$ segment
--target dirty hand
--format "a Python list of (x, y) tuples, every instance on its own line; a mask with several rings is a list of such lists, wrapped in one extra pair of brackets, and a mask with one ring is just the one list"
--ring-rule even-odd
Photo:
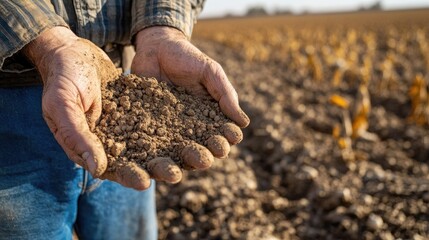
[(107, 158), (101, 142), (91, 131), (100, 115), (102, 110), (101, 99), (101, 82), (117, 77), (116, 68), (105, 53), (91, 42), (77, 37), (70, 29), (63, 27), (55, 27), (45, 31), (23, 49), (24, 53), (35, 65), (41, 74), (44, 84), (42, 100), (42, 106), (43, 116), (55, 138), (71, 160), (87, 169), (95, 177), (108, 178), (125, 186), (143, 190), (149, 187), (150, 181), (136, 181), (135, 173), (126, 169), (119, 174), (112, 176), (103, 175), (107, 167)]
[[(210, 94), (218, 103), (223, 113), (236, 123), (240, 127), (246, 127), (249, 123), (249, 119), (242, 109), (240, 108), (237, 93), (229, 81), (222, 67), (216, 62), (203, 53), (192, 44), (181, 31), (170, 27), (162, 26), (146, 28), (138, 33), (135, 40), (136, 52), (132, 65), (132, 72), (146, 77), (154, 77), (159, 80), (168, 82), (174, 85), (184, 87), (189, 93), (201, 96)], [(230, 138), (231, 134), (225, 134), (217, 138), (221, 140), (219, 144), (225, 148), (220, 154), (208, 147), (211, 153), (216, 157), (226, 157), (229, 151), (229, 145), (238, 143)], [(203, 169), (209, 166), (196, 166), (191, 162), (197, 162), (194, 160), (183, 159), (184, 164), (193, 169)], [(163, 180), (172, 178), (167, 176), (158, 176), (157, 179)], [(239, 136), (242, 131), (236, 126), (233, 131), (240, 131)]]
[(184, 87), (189, 93), (197, 95), (205, 95), (210, 94), (214, 99), (218, 101), (223, 112), (240, 127), (246, 127), (249, 123), (249, 119), (239, 106), (237, 93), (229, 81), (224, 71), (220, 65), (196, 48), (186, 37), (182, 32), (170, 27), (152, 27), (140, 31), (136, 36), (136, 53), (132, 65), (132, 72), (141, 75), (148, 77), (154, 77), (159, 80), (169, 82), (177, 86)]

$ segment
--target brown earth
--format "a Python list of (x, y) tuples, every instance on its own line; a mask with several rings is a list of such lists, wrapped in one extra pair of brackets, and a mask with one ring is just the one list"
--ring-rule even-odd
[(177, 88), (152, 78), (141, 78), (135, 75), (128, 75), (109, 82), (102, 88), (102, 99), (103, 111), (95, 132), (104, 145), (108, 160), (108, 171), (113, 172), (118, 166), (122, 166), (131, 162), (136, 163), (151, 174), (156, 174), (152, 169), (165, 165), (165, 171), (173, 171), (168, 166), (171, 159), (183, 169), (206, 168), (212, 164), (213, 155), (217, 157), (225, 157), (229, 152), (229, 143), (236, 144), (242, 140), (241, 130), (227, 118), (223, 114), (220, 110), (218, 103), (211, 98), (192, 96), (185, 92), (183, 88)]
[[(376, 69), (374, 73), (374, 81), (369, 87), (372, 109), (369, 115), (369, 131), (379, 138), (375, 141), (357, 139), (353, 141), (353, 149), (357, 157), (354, 161), (344, 159), (341, 150), (332, 134), (333, 125), (341, 120), (341, 110), (329, 103), (329, 95), (336, 93), (351, 99), (355, 99), (358, 87), (344, 82), (338, 89), (331, 86), (330, 79), (315, 83), (307, 69), (296, 69), (287, 55), (284, 60), (261, 62), (246, 61), (243, 53), (208, 39), (198, 38), (198, 28), (195, 42), (203, 51), (221, 63), (239, 93), (242, 106), (252, 120), (251, 124), (245, 129), (243, 142), (232, 149), (229, 158), (215, 161), (212, 168), (203, 172), (189, 172), (185, 174), (181, 183), (173, 186), (161, 183), (157, 184), (157, 197), (160, 232), (160, 239), (414, 239), (429, 239), (429, 128), (408, 121), (411, 105), (407, 92), (415, 74), (419, 72), (428, 73), (422, 63), (422, 57), (412, 39), (406, 41), (406, 55), (401, 55), (390, 42), (383, 24), (393, 23), (396, 19), (403, 22), (390, 28), (398, 39), (413, 35), (415, 28), (422, 25), (428, 40), (427, 18), (429, 14), (418, 13), (420, 23), (415, 25), (412, 13), (394, 13), (392, 18), (386, 20), (383, 14), (370, 13), (380, 26), (374, 32), (378, 41), (375, 57), (378, 65), (389, 51), (399, 56), (394, 71), (399, 77), (394, 85), (379, 91), (377, 79), (381, 79), (381, 72)], [(216, 21), (198, 22), (201, 30), (209, 25), (216, 29)], [(323, 16), (313, 16), (306, 24), (319, 23)], [(333, 15), (328, 18), (336, 23), (348, 22)], [(352, 24), (357, 25), (356, 21), (363, 16), (353, 15)], [(314, 44), (317, 50), (322, 49), (323, 42)], [(254, 18), (253, 23), (247, 30), (254, 28), (258, 20)], [(302, 35), (304, 45), (312, 43)], [(299, 22), (305, 22), (305, 17), (299, 17)], [(358, 36), (363, 33), (362, 29), (357, 29)], [(364, 16), (365, 22), (373, 23)], [(290, 22), (295, 22), (292, 16)]]

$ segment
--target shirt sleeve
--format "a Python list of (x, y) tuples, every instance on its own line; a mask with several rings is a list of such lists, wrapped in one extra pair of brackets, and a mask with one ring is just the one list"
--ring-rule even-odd
[(60, 16), (56, 14), (54, 9), (49, 0), (36, 0), (32, 1), (24, 0), (16, 0), (12, 1), (1, 1), (0, 8), (0, 70), (6, 70), (4, 64), (6, 59), (10, 57), (19, 51), (27, 44), (33, 40), (45, 30), (49, 29), (56, 26), (63, 26), (68, 27), (64, 20)]
[(148, 27), (155, 26), (169, 26), (181, 30), (189, 39), (198, 15), (202, 10), (205, 0), (174, 0), (170, 1), (162, 0), (134, 0), (132, 10), (132, 21), (131, 36), (134, 36), (138, 32)]

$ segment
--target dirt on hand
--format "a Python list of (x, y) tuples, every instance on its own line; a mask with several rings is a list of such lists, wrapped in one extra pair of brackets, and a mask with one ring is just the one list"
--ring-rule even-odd
[[(205, 169), (211, 166), (214, 157), (226, 157), (230, 149), (230, 144), (236, 144), (242, 140), (242, 133), (239, 127), (237, 126), (222, 113), (217, 102), (213, 99), (208, 97), (199, 97), (188, 94), (185, 89), (180, 87), (176, 88), (163, 82), (159, 82), (154, 78), (141, 78), (135, 75), (127, 75), (106, 83), (102, 90), (102, 99), (103, 111), (99, 122), (94, 131), (103, 143), (108, 159), (108, 167), (107, 172), (114, 172), (117, 168), (130, 163), (135, 163), (143, 169), (147, 170), (153, 178), (170, 182), (178, 182), (181, 178), (181, 173), (177, 166), (183, 169)], [(163, 179), (169, 175), (176, 179)]]

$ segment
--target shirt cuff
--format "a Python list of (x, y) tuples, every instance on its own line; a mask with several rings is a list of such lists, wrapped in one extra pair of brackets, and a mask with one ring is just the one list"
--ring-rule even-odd
[(181, 31), (189, 38), (191, 37), (193, 26), (196, 22), (197, 17), (203, 7), (204, 1), (202, 0), (176, 0), (170, 1), (160, 0), (150, 0), (146, 1), (138, 0), (133, 1), (132, 16), (132, 21), (131, 36), (133, 36), (140, 31), (148, 27), (155, 26), (166, 26), (173, 27)]
[(0, 5), (0, 70), (5, 71), (9, 71), (24, 70), (18, 68), (29, 68), (24, 66), (19, 67), (13, 64), (8, 64), (12, 61), (5, 61), (15, 54), (44, 31), (56, 26), (61, 26), (68, 27), (65, 21), (57, 14), (49, 0), (38, 0), (34, 1), (22, 0), (15, 0), (13, 1), (3, 1)]

